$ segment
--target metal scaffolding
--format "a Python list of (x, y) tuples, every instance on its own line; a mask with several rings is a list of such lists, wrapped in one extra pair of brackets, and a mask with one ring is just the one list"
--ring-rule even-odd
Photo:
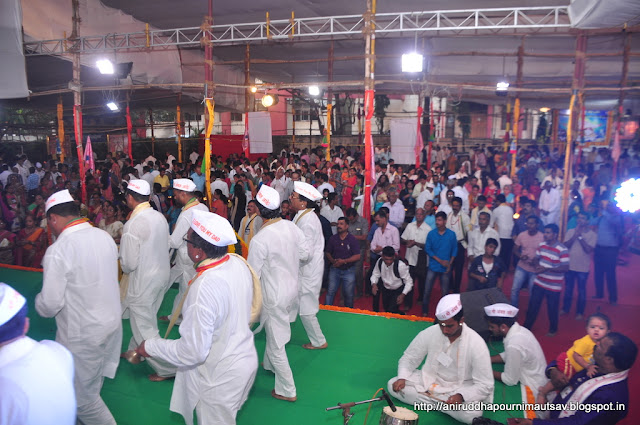
[[(93, 36), (82, 36), (75, 40), (67, 39), (28, 41), (24, 43), (25, 56), (46, 55), (62, 55), (71, 51), (85, 53), (99, 53), (107, 51), (125, 50), (164, 49), (175, 47), (199, 46), (204, 36), (217, 45), (235, 45), (275, 40), (297, 40), (302, 41), (338, 39), (362, 39), (366, 19), (361, 15), (339, 16), (274, 20), (268, 19), (264, 22), (221, 25), (213, 25), (206, 31), (199, 27), (195, 27)], [(483, 34), (499, 34), (505, 30), (517, 31), (523, 34), (556, 32), (571, 29), (567, 6), (527, 7), (391, 13), (379, 13), (375, 15), (375, 30), (377, 38), (414, 35), (418, 33), (432, 32), (436, 35), (442, 33), (446, 35), (466, 33)]]

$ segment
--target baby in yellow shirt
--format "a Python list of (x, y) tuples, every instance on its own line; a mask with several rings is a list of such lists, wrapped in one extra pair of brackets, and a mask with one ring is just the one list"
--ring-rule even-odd
[[(584, 369), (587, 369), (587, 376), (591, 378), (597, 371), (597, 367), (593, 362), (593, 354), (594, 348), (597, 342), (607, 335), (611, 327), (609, 318), (605, 315), (599, 312), (588, 316), (586, 329), (587, 335), (575, 341), (569, 350), (560, 354), (556, 359), (557, 368), (567, 376), (567, 378), (571, 378), (574, 374)], [(550, 381), (539, 389), (538, 398), (537, 402), (542, 404), (547, 402), (547, 394), (555, 389)]]

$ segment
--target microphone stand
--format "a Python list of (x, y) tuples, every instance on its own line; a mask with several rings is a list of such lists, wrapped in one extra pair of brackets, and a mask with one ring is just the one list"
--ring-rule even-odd
[(348, 425), (349, 421), (355, 414), (350, 412), (350, 408), (351, 408), (357, 405), (375, 402), (385, 400), (384, 396), (379, 397), (362, 401), (346, 403), (339, 403), (335, 406), (326, 408), (326, 411), (329, 411), (338, 409), (342, 409), (343, 421), (343, 425)]

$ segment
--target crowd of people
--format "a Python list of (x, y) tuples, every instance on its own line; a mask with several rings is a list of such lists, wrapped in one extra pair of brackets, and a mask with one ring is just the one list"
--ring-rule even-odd
[[(580, 155), (566, 189), (559, 152), (533, 146), (519, 150), (515, 170), (509, 170), (505, 153), (480, 145), (468, 153), (457, 153), (455, 148), (436, 146), (429, 165), (407, 167), (395, 164), (386, 150), (377, 152), (370, 203), (374, 221), (364, 219), (364, 154), (339, 146), (325, 157), (322, 149), (286, 149), (254, 162), (243, 156), (213, 157), (208, 171), (195, 150), (181, 163), (168, 151), (165, 158), (132, 159), (121, 153), (108, 155), (86, 174), (83, 187), (77, 167), (51, 160), (33, 163), (24, 155), (3, 162), (1, 175), (0, 261), (44, 270), (43, 290), (35, 300), (39, 315), (57, 318), (57, 341), (73, 354), (78, 418), (84, 423), (116, 423), (100, 396), (103, 377), (115, 376), (119, 356), (135, 364), (145, 361), (155, 370), (149, 379), (155, 382), (176, 378), (170, 409), (180, 413), (190, 425), (195, 410), (201, 423), (233, 423), (255, 379), (258, 360), (248, 322), (260, 323), (255, 332), (265, 331), (267, 341), (262, 366), (276, 375), (272, 397), (294, 403), (297, 399), (296, 385), (285, 349), (291, 337), (290, 323), (299, 316), (310, 341), (303, 348), (321, 351), (329, 346), (316, 316), (324, 286), (324, 304), (335, 304), (340, 293), (345, 307), (353, 307), (356, 299), (370, 296), (373, 311), (404, 314), (418, 304), (423, 315), (429, 315), (432, 290), (438, 282), (441, 294), (435, 313), (439, 324), (419, 334), (400, 361), (397, 377), (389, 381), (389, 391), (403, 402), (456, 402), (491, 401), (494, 379), (529, 385), (535, 395), (568, 398), (564, 392), (555, 395), (552, 390), (564, 387), (582, 367), (586, 372), (570, 394), (589, 379), (614, 374), (614, 384), (623, 381), (635, 358), (635, 344), (620, 334), (610, 332), (609, 318), (591, 315), (587, 322), (589, 338), (563, 358), (574, 366), (556, 377), (557, 363), (545, 370), (544, 355), (531, 358), (527, 350), (512, 348), (536, 338), (529, 332), (546, 298), (550, 336), (557, 334), (559, 317), (571, 313), (576, 289), (575, 318), (584, 321), (588, 278), (594, 254), (599, 258), (595, 265), (595, 299), (607, 299), (617, 304), (616, 268), (626, 235), (624, 216), (611, 200), (614, 163), (607, 148)], [(497, 359), (477, 347), (481, 339), (464, 321), (459, 292), (496, 288), (502, 292), (506, 275), (514, 273), (509, 302), (485, 308), (493, 335), (505, 338), (505, 352)], [(633, 174), (640, 164), (640, 150), (628, 150), (619, 163), (620, 175)], [(175, 282), (179, 285), (170, 316), (156, 316), (167, 291)], [(167, 341), (159, 336), (158, 319), (180, 327), (180, 339)], [(529, 290), (529, 303), (523, 327), (515, 322), (522, 289)], [(562, 190), (570, 192), (566, 235), (560, 235)], [(121, 354), (122, 318), (128, 318), (133, 335), (126, 352)], [(241, 239), (247, 245), (246, 259), (226, 252)], [(452, 417), (468, 423), (482, 411), (468, 411)], [(504, 373), (491, 376), (491, 362), (506, 362)], [(454, 361), (449, 352), (455, 343), (466, 354)], [(579, 415), (583, 424), (598, 417), (574, 411), (563, 415)], [(210, 173), (210, 199), (206, 199), (206, 173)], [(628, 402), (621, 388), (613, 401)], [(590, 332), (593, 321), (607, 328)], [(515, 375), (536, 370), (535, 378)], [(627, 411), (606, 417), (618, 421)], [(22, 306), (13, 313), (19, 318), (25, 315)], [(580, 392), (583, 401), (593, 396)], [(88, 317), (80, 324), (72, 318)]]

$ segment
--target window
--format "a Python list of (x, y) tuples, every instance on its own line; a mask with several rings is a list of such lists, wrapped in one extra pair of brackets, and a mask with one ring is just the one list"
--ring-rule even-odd
[(242, 122), (242, 115), (244, 114), (240, 113), (232, 112), (231, 115), (231, 121)]

